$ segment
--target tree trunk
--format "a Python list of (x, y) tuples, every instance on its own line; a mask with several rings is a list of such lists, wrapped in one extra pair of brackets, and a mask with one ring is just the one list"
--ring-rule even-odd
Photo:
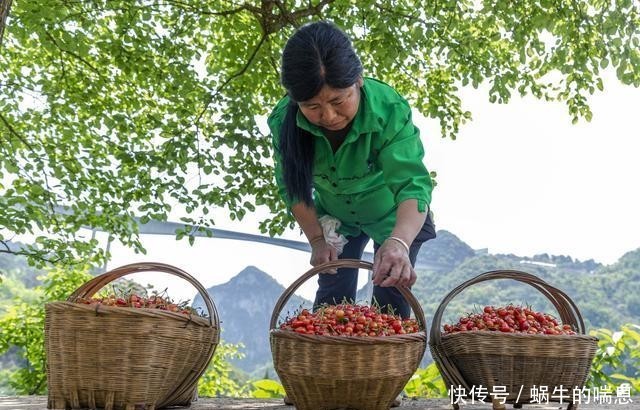
[(11, 6), (12, 0), (0, 0), (0, 46), (1, 48), (3, 35), (7, 17), (8, 17)]

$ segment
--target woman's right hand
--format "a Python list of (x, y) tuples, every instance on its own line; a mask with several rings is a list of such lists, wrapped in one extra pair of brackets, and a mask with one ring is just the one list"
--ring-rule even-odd
[[(327, 262), (332, 261), (337, 259), (337, 252), (336, 248), (331, 245), (324, 240), (324, 237), (310, 242), (311, 250), (311, 255), (310, 264), (314, 267)], [(336, 269), (331, 270), (325, 273), (337, 273)]]

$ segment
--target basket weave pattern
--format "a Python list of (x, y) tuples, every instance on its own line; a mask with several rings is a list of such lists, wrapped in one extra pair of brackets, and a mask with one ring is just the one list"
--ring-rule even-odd
[[(154, 263), (139, 263), (125, 266), (99, 276), (84, 284), (71, 295), (66, 302), (54, 302), (46, 305), (45, 332), (45, 348), (47, 356), (48, 408), (62, 409), (71, 408), (96, 408), (133, 410), (144, 406), (146, 410), (175, 405), (189, 405), (194, 396), (198, 380), (206, 368), (219, 342), (218, 314), (206, 290), (193, 278), (185, 272), (169, 265)], [(208, 310), (208, 319), (155, 309), (134, 308), (79, 304), (75, 302), (78, 298), (89, 298), (111, 281), (127, 274), (146, 271), (166, 272), (183, 278), (196, 287), (204, 299)]]
[[(330, 262), (312, 269), (295, 281), (283, 294), (275, 305), (270, 324), (270, 339), (274, 365), (288, 395), (298, 410), (320, 410), (342, 408), (365, 410), (375, 410), (388, 409), (417, 368), (426, 348), (426, 331), (414, 334), (379, 337), (349, 337), (299, 334), (277, 329), (277, 322), (281, 311), (295, 291), (309, 278), (333, 268), (352, 267), (371, 270), (371, 263), (355, 260), (345, 259)], [(420, 305), (408, 289), (398, 287), (409, 303), (421, 328), (426, 330), (426, 321)]]
[[(448, 294), (441, 303), (435, 314), (430, 335), (430, 350), (447, 386), (463, 387), (468, 394), (471, 388), (481, 386), (490, 390), (497, 386), (505, 386), (508, 393), (506, 403), (528, 403), (532, 401), (532, 387), (546, 386), (552, 402), (554, 389), (565, 388), (565, 402), (570, 398), (574, 387), (583, 388), (597, 347), (597, 338), (585, 335), (584, 323), (577, 306), (565, 293), (530, 274), (518, 271), (492, 271), (480, 275), (462, 284)], [(445, 335), (441, 334), (441, 320), (445, 307), (455, 296), (468, 287), (481, 282), (496, 279), (511, 279), (531, 285), (546, 296), (556, 308), (563, 323), (571, 325), (578, 335), (554, 335), (509, 333), (482, 331), (457, 332)]]

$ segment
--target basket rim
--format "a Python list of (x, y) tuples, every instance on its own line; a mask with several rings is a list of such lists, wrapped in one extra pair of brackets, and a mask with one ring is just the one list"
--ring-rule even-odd
[[(589, 340), (598, 341), (598, 338), (587, 334), (579, 334), (571, 335), (563, 334), (555, 335), (534, 333), (536, 334), (522, 333), (511, 333), (495, 331), (479, 330), (477, 331), (467, 331), (444, 334), (441, 337), (441, 341), (449, 339), (474, 337), (485, 338), (492, 338), (490, 337), (501, 338), (528, 339), (570, 340), (574, 340), (578, 339), (583, 340)], [(432, 338), (429, 344), (435, 344)]]
[(181, 313), (157, 309), (145, 308), (137, 308), (122, 306), (109, 306), (101, 304), (90, 305), (75, 302), (63, 301), (46, 302), (45, 306), (49, 306), (53, 308), (71, 307), (75, 309), (82, 310), (89, 312), (95, 312), (96, 315), (103, 314), (111, 314), (109, 315), (119, 314), (125, 316), (144, 316), (158, 318), (169, 318), (186, 322), (191, 322), (197, 325), (219, 329), (217, 323), (212, 325), (208, 318), (190, 314), (186, 315)]
[(444, 336), (440, 328), (443, 314), (446, 307), (452, 299), (464, 290), (473, 285), (490, 280), (507, 279), (514, 280), (531, 286), (537, 290), (551, 302), (559, 313), (562, 323), (573, 325), (578, 334), (582, 335), (586, 334), (584, 322), (579, 310), (571, 298), (565, 293), (557, 288), (552, 286), (540, 278), (532, 274), (526, 272), (515, 270), (496, 270), (482, 273), (464, 282), (449, 292), (440, 303), (434, 315), (430, 332), (430, 339), (434, 345), (440, 344), (440, 339)]
[(198, 292), (202, 297), (209, 314), (208, 320), (212, 326), (218, 326), (220, 322), (218, 312), (215, 305), (208, 292), (199, 281), (185, 271), (169, 264), (157, 262), (136, 262), (113, 269), (94, 277), (77, 288), (66, 300), (70, 302), (75, 302), (80, 298), (89, 298), (91, 297), (109, 283), (121, 277), (131, 274), (145, 272), (161, 272), (170, 274), (181, 278), (190, 283)]
[(270, 336), (273, 338), (283, 338), (310, 342), (330, 344), (341, 345), (367, 345), (390, 344), (398, 345), (418, 342), (426, 345), (427, 339), (427, 333), (422, 331), (400, 335), (380, 336), (375, 337), (367, 336), (350, 336), (346, 335), (340, 336), (301, 334), (287, 330), (275, 329), (270, 329)]

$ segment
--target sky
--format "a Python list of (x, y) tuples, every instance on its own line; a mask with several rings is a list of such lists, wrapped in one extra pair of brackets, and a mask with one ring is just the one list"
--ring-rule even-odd
[[(432, 204), (437, 229), (450, 231), (475, 249), (487, 248), (490, 253), (512, 253), (524, 257), (541, 253), (567, 255), (580, 260), (592, 259), (603, 264), (612, 264), (625, 253), (640, 247), (640, 133), (638, 129), (640, 89), (620, 84), (611, 74), (604, 78), (605, 89), (588, 98), (594, 119), (572, 124), (566, 105), (514, 96), (508, 104), (489, 104), (487, 88), (464, 88), (461, 94), (464, 108), (472, 112), (474, 120), (462, 126), (456, 140), (442, 139), (437, 121), (425, 118), (414, 111), (414, 121), (420, 129), (426, 152), (425, 163), (429, 169), (438, 173)], [(241, 241), (198, 238), (193, 247), (170, 236), (143, 236), (142, 241), (148, 251), (147, 255), (137, 255), (117, 244), (112, 244), (113, 259), (108, 263), (108, 269), (138, 261), (158, 261), (173, 264), (192, 274), (206, 287), (224, 283), (248, 265), (257, 266), (286, 287), (309, 268), (309, 253), (274, 246)], [(175, 298), (191, 298), (195, 291), (182, 281), (160, 276), (140, 274), (132, 277), (140, 282), (169, 287)], [(259, 234), (257, 223), (265, 215), (258, 212), (239, 222), (232, 222), (220, 213), (216, 228)], [(308, 298), (313, 298), (315, 285), (311, 279), (298, 293)], [(284, 238), (303, 240), (298, 229), (284, 233)], [(360, 284), (366, 277), (361, 273)]]
[(475, 248), (488, 248), (491, 253), (514, 253), (520, 255), (532, 255), (543, 252), (567, 255), (583, 260), (592, 258), (604, 264), (613, 263), (626, 252), (640, 247), (640, 160), (640, 134), (638, 124), (640, 89), (622, 85), (610, 76), (605, 79), (605, 92), (592, 95), (589, 102), (593, 112), (593, 119), (589, 123), (583, 120), (573, 126), (565, 104), (539, 101), (533, 98), (515, 98), (508, 105), (488, 104), (486, 91), (465, 91), (462, 98), (466, 106), (474, 115), (473, 122), (463, 127), (457, 141), (442, 140), (430, 122), (426, 122), (424, 141), (427, 151), (427, 164), (438, 172), (438, 187), (434, 193), (433, 206), (438, 227), (452, 232)]

